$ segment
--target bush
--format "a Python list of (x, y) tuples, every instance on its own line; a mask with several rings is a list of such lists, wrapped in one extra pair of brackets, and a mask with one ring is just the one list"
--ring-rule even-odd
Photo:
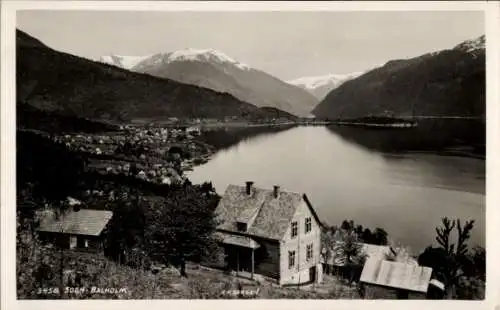
[(478, 300), (483, 300), (485, 297), (485, 282), (477, 277), (464, 277), (459, 278), (456, 291), (457, 299)]

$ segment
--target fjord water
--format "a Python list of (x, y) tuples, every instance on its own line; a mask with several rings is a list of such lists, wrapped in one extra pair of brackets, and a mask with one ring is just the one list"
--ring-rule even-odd
[[(356, 223), (372, 229), (380, 227), (386, 230), (394, 240), (410, 247), (412, 252), (418, 253), (435, 241), (435, 227), (439, 225), (442, 217), (458, 218), (462, 220), (474, 219), (475, 223), (470, 244), (485, 245), (485, 160), (452, 156), (442, 156), (433, 154), (388, 152), (384, 147), (397, 142), (390, 132), (365, 130), (356, 128), (294, 127), (282, 131), (259, 135), (241, 140), (217, 152), (209, 162), (195, 168), (189, 175), (194, 183), (212, 181), (218, 193), (222, 194), (228, 184), (242, 184), (246, 181), (255, 181), (255, 186), (269, 188), (276, 184), (287, 190), (306, 193), (321, 219), (329, 224), (338, 225), (345, 219), (352, 219)], [(396, 135), (410, 135), (402, 132)]]

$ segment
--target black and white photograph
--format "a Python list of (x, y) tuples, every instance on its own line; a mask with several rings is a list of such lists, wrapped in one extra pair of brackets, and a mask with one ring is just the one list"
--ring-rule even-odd
[[(490, 82), (488, 60), (495, 56), (486, 51), (499, 34), (487, 31), (487, 11), (499, 7), (485, 2), (474, 9), (424, 10), (299, 9), (283, 2), (283, 9), (231, 10), (232, 1), (212, 10), (197, 9), (195, 1), (185, 10), (178, 3), (167, 11), (131, 1), (137, 9), (109, 2), (105, 9), (88, 4), (77, 7), (11, 8), (10, 42), (1, 46), (12, 64), (12, 96), (2, 102), (2, 124), (9, 104), (13, 135), (8, 139), (2, 129), (2, 153), (9, 151), (14, 178), (2, 178), (2, 191), (8, 182), (14, 199), (7, 203), (2, 192), (2, 243), (12, 238), (9, 271), (13, 278), (9, 288), (15, 300), (208, 299), (405, 300), (485, 300), (493, 276), (487, 274), (487, 252), (493, 249), (486, 237), (492, 218), (487, 211), (487, 151), (491, 154), (487, 125), (494, 111), (486, 88), (499, 86)], [(4, 209), (12, 210), (8, 237)], [(4, 148), (7, 138), (13, 147)]]

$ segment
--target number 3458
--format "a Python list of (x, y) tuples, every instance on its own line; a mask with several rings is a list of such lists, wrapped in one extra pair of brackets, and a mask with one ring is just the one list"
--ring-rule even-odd
[(38, 288), (37, 293), (39, 295), (52, 295), (59, 294), (60, 292), (59, 288), (55, 287), (53, 288)]

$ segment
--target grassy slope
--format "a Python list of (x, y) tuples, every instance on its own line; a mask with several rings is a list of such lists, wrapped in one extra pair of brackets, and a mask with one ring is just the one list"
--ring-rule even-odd
[[(124, 299), (207, 299), (222, 298), (226, 299), (235, 298), (224, 294), (223, 290), (237, 290), (239, 281), (244, 289), (258, 291), (257, 299), (264, 299), (288, 298), (296, 299), (320, 299), (359, 298), (354, 286), (350, 287), (331, 278), (327, 277), (324, 285), (314, 287), (292, 288), (284, 288), (268, 283), (258, 283), (228, 275), (218, 270), (210, 269), (191, 264), (187, 266), (188, 279), (180, 277), (178, 271), (172, 267), (167, 268), (155, 275), (148, 271), (139, 270), (126, 266), (119, 265), (99, 255), (79, 252), (65, 251), (63, 255), (64, 259), (64, 269), (66, 274), (73, 274), (77, 271), (82, 271), (85, 275), (79, 287), (87, 287), (89, 293), (92, 287), (107, 288), (126, 288), (126, 292), (118, 294), (66, 294), (63, 298), (76, 298), (109, 299), (115, 298)], [(60, 259), (60, 251), (49, 251), (49, 260), (53, 274), (53, 278), (46, 287), (57, 287), (59, 282), (58, 274)], [(56, 294), (49, 298), (60, 298)], [(23, 299), (28, 296), (19, 296)], [(65, 282), (70, 277), (65, 277)]]

